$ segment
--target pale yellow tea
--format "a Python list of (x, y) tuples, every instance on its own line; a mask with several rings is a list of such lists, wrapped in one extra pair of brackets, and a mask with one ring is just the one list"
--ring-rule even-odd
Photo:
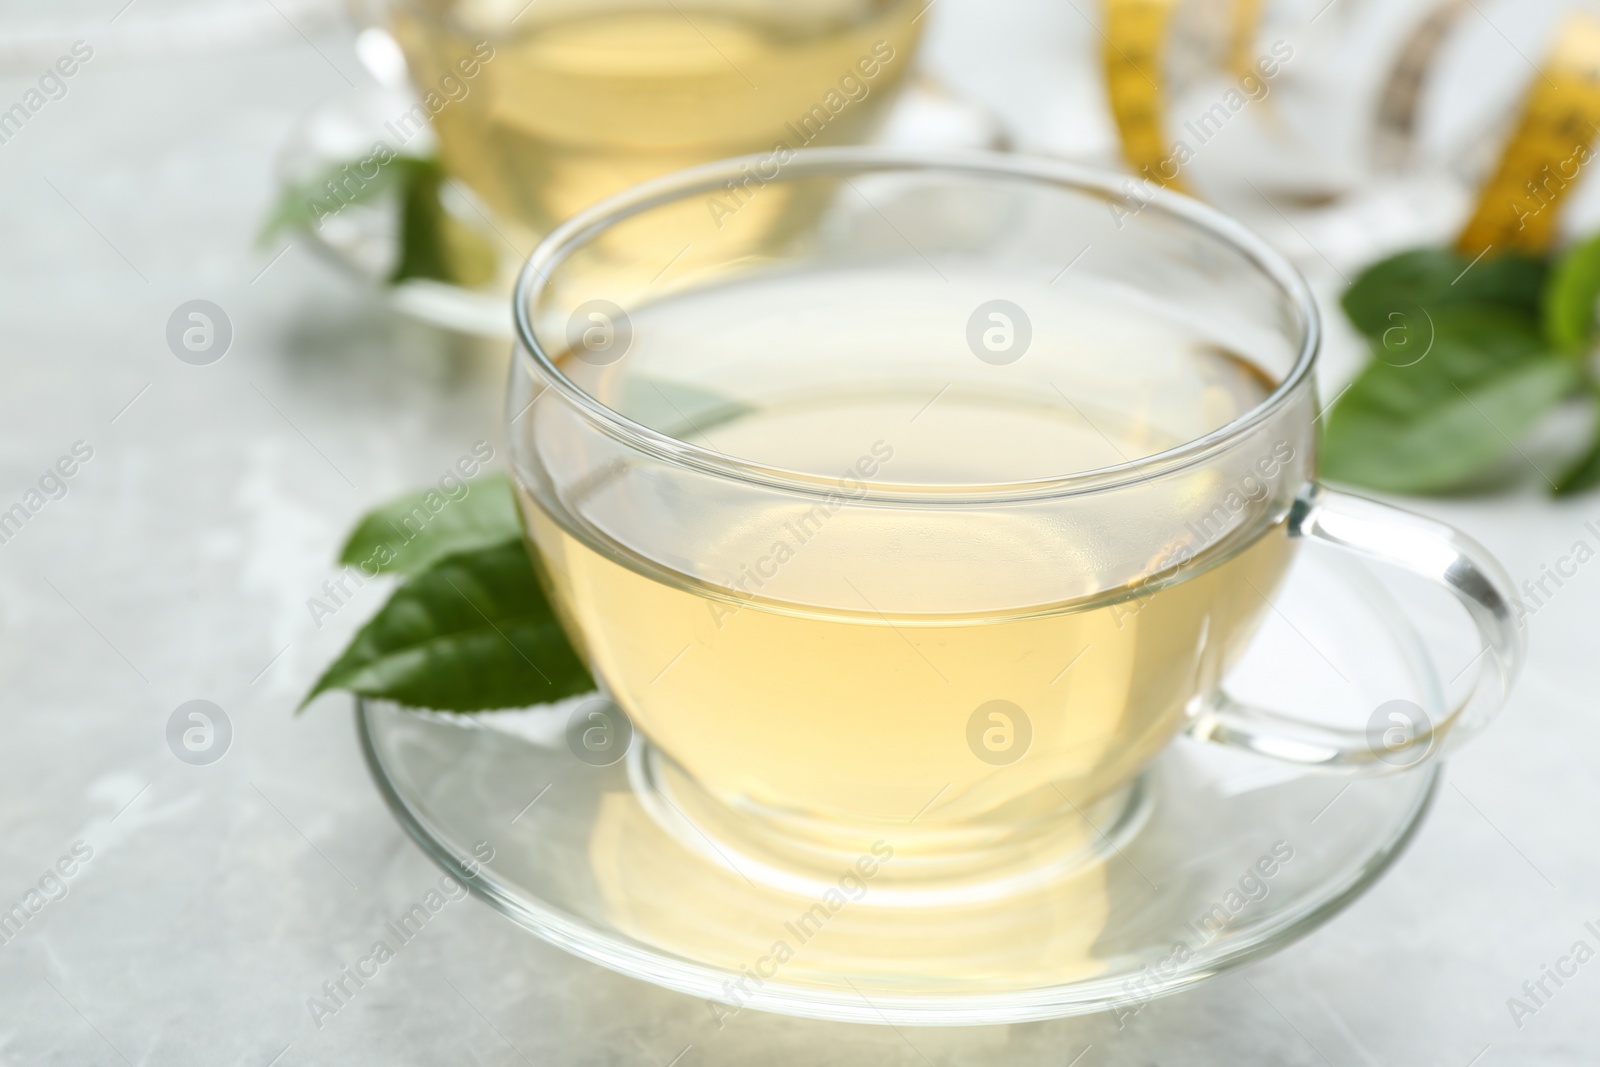
[[(651, 177), (719, 158), (810, 146), (858, 143), (870, 135), (910, 68), (923, 0), (808, 0), (780, 5), (750, 2), (608, 3), (544, 0), (529, 6), (419, 0), (397, 7), (391, 22), (420, 90), (455, 87), (434, 115), (444, 165), (505, 217), (541, 234), (585, 206)], [(775, 211), (783, 196), (774, 193), (763, 210)], [(464, 80), (460, 65), (465, 58), (475, 74)]]
[[(684, 440), (789, 470), (847, 475), (844, 494), (831, 499), (769, 493), (756, 505), (704, 483), (680, 496), (628, 461), (605, 464), (566, 502), (523, 497), (528, 529), (556, 599), (598, 675), (644, 734), (701, 789), (725, 804), (801, 819), (945, 827), (1024, 820), (1091, 803), (1125, 783), (1182, 724), (1187, 700), (1212, 689), (1263, 613), (1292, 552), (1281, 515), (1268, 515), (1260, 481), (1231, 486), (1217, 470), (1192, 470), (1150, 486), (1141, 512), (1125, 513), (1122, 499), (1079, 507), (871, 507), (850, 489), (1014, 482), (1094, 469), (1157, 453), (1222, 426), (1262, 402), (1271, 387), (1249, 364), (1150, 312), (1092, 292), (1076, 297), (1040, 287), (1030, 354), (1010, 368), (988, 367), (967, 350), (962, 325), (990, 288), (911, 276), (903, 284), (842, 273), (811, 293), (803, 277), (714, 289), (635, 310), (635, 350), (618, 365), (594, 369), (570, 357), (562, 365), (593, 393), (628, 411), (629, 396), (651, 395)], [(574, 456), (554, 421), (536, 447), (558, 464)], [(1252, 470), (1263, 478), (1294, 455), (1280, 442)], [(706, 329), (735, 316), (743, 330)], [(656, 380), (669, 367), (689, 381)], [(1176, 541), (1151, 531), (1181, 528)]]
[[(639, 727), (700, 782), (720, 794), (782, 810), (908, 820), (937, 798), (933, 820), (972, 817), (1055, 780), (1075, 802), (1087, 802), (1123, 780), (1169, 740), (1196, 681), (1217, 678), (1247, 623), (1259, 616), (1288, 558), (1288, 542), (1280, 525), (1247, 546), (1227, 545), (1189, 565), (1198, 572), (1186, 581), (1106, 604), (1020, 605), (1013, 613), (886, 613), (870, 607), (888, 591), (861, 573), (859, 611), (828, 610), (756, 596), (743, 601), (583, 544), (533, 508), (530, 525), (558, 595), (565, 599), (596, 669)], [(998, 700), (1026, 714), (1033, 736), (1015, 764), (996, 766), (981, 760), (969, 742), (969, 718)], [(1090, 566), (1094, 551), (1052, 530), (998, 522), (962, 532), (960, 541), (1035, 539), (1054, 544), (1063, 566)], [(999, 705), (983, 717), (983, 747), (1004, 755), (1019, 733), (1017, 713)], [(920, 583), (962, 594), (960, 569), (930, 566)], [(818, 536), (877, 539), (891, 550), (893, 536), (865, 525)], [(805, 530), (805, 512), (796, 509), (793, 529)]]

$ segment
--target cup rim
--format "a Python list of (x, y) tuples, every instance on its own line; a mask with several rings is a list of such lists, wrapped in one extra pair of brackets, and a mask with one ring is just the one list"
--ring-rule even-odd
[(952, 153), (858, 147), (797, 149), (770, 182), (836, 172), (942, 171), (1026, 179), (1085, 191), (1116, 203), (1162, 212), (1225, 242), (1276, 285), (1295, 308), (1301, 329), (1300, 348), (1288, 373), (1257, 405), (1220, 427), (1161, 452), (1108, 466), (1035, 479), (977, 485), (865, 482), (755, 462), (703, 447), (638, 423), (597, 399), (570, 379), (537, 340), (530, 309), (555, 269), (573, 252), (610, 227), (669, 202), (722, 189), (726, 181), (743, 177), (743, 169), (771, 160), (771, 155), (754, 154), (708, 163), (649, 180), (592, 204), (555, 228), (536, 247), (520, 272), (512, 296), (518, 358), (530, 358), (543, 378), (596, 427), (620, 443), (674, 465), (779, 490), (818, 496), (844, 495), (859, 503), (918, 505), (1038, 500), (1114, 489), (1197, 464), (1223, 450), (1286, 406), (1311, 376), (1322, 341), (1321, 317), (1310, 287), (1297, 269), (1253, 231), (1209, 205), (1165, 188), (1137, 186), (1130, 175), (1034, 156), (981, 152)]

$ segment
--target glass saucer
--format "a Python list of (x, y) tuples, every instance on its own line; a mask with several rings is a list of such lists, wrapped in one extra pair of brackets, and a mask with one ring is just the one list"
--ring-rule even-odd
[[(701, 830), (662, 812), (658, 753), (635, 734), (626, 756), (605, 767), (577, 757), (567, 740), (580, 698), (557, 705), (472, 716), (422, 712), (374, 701), (358, 701), (357, 722), (369, 768), (398, 819), (428, 854), (514, 922), (585, 960), (726, 1006), (864, 1023), (956, 1025), (1028, 1021), (1108, 1010), (1125, 1012), (1290, 944), (1320, 926), (1373, 883), (1414, 835), (1442, 775), (1437, 762), (1370, 779), (1312, 773), (1182, 736), (1167, 747), (1131, 789), (1085, 813), (1091, 824), (1073, 861), (1041, 866), (1042, 877), (996, 882), (997, 892), (919, 899), (893, 888), (893, 843), (881, 842), (827, 884), (785, 882), (745, 868)], [(1444, 698), (1427, 649), (1381, 584), (1359, 566), (1303, 552), (1263, 631), (1230, 678), (1230, 689), (1252, 699), (1292, 688), (1312, 715), (1328, 692), (1317, 671), (1345, 674), (1366, 709), (1400, 697), (1436, 712)]]

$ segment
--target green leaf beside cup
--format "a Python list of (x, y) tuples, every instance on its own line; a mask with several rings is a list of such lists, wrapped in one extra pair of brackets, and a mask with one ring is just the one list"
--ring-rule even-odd
[[(1351, 323), (1367, 338), (1373, 358), (1327, 413), (1321, 467), (1333, 479), (1397, 493), (1432, 493), (1458, 489), (1518, 446), (1518, 441), (1559, 405), (1580, 396), (1595, 409), (1600, 432), (1600, 404), (1586, 365), (1600, 291), (1600, 238), (1578, 245), (1554, 262), (1521, 254), (1468, 258), (1448, 249), (1416, 249), (1370, 266), (1348, 289), (1341, 303)], [(1553, 486), (1558, 496), (1600, 484), (1599, 437)]]
[(334, 689), (441, 711), (466, 712), (537, 705), (592, 691), (596, 686), (586, 666), (567, 638), (538, 581), (527, 546), (523, 542), (508, 484), (502, 476), (487, 476), (459, 500), (448, 502), (424, 525), (406, 526), (406, 519), (428, 504), (426, 492), (400, 498), (375, 509), (360, 521), (341, 554), (341, 562), (407, 578), (316, 683), (302, 705)]

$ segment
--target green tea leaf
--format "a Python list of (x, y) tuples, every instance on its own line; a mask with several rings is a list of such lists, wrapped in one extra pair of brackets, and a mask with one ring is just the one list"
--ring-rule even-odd
[(446, 211), (440, 199), (445, 177), (436, 162), (419, 160), (410, 170), (410, 178), (403, 186), (401, 196), (401, 248), (398, 262), (389, 280), (392, 285), (410, 279), (427, 279), (469, 287), (480, 285), (493, 278), (497, 266), (495, 249), (486, 239)]
[(301, 706), (327, 690), (341, 689), (414, 707), (463, 712), (529, 706), (591, 691), (595, 686), (589, 672), (568, 641), (535, 576), (529, 553), (519, 539), (446, 557), (402, 586), (318, 681)]
[(339, 563), (362, 567), (365, 573), (416, 574), (443, 557), (466, 550), (489, 547), (521, 536), (511, 484), (503, 474), (491, 473), (472, 481), (463, 481), (447, 493), (443, 486), (406, 494), (369, 511), (358, 523), (340, 552)]
[(703, 432), (750, 414), (753, 409), (738, 401), (689, 383), (635, 376), (625, 383), (620, 408), (622, 414), (646, 426), (668, 434), (679, 435), (690, 431)]
[(412, 167), (424, 161), (408, 156), (397, 156), (379, 167), (372, 178), (351, 177), (347, 171), (359, 161), (343, 164), (330, 164), (309, 181), (291, 185), (284, 189), (261, 232), (259, 240), (263, 244), (284, 230), (314, 231), (324, 219), (350, 205), (372, 203), (402, 187), (412, 179)]
[(1446, 308), (1470, 305), (1489, 306), (1538, 316), (1549, 265), (1544, 259), (1516, 254), (1483, 257), (1477, 263), (1449, 249), (1426, 248), (1401, 253), (1372, 265), (1358, 277), (1345, 294), (1341, 303), (1354, 326), (1368, 337), (1377, 337), (1422, 309), (1432, 314)]
[(1574, 246), (1562, 257), (1555, 267), (1544, 293), (1543, 318), (1545, 334), (1551, 344), (1562, 352), (1581, 354), (1587, 350), (1596, 323), (1596, 305), (1600, 298), (1600, 236)]
[(1328, 414), (1322, 454), (1322, 471), (1329, 478), (1393, 492), (1434, 492), (1452, 488), (1505, 453), (1536, 419), (1569, 393), (1578, 379), (1580, 370), (1569, 360), (1550, 354), (1536, 326), (1526, 315), (1496, 308), (1445, 307), (1431, 313), (1432, 343), (1424, 358), (1404, 367), (1374, 359)]
[(492, 280), (498, 269), (498, 252), (488, 239), (445, 209), (440, 198), (446, 179), (438, 163), (430, 158), (396, 155), (379, 164), (372, 177), (363, 176), (372, 163), (372, 158), (328, 166), (310, 181), (285, 189), (263, 228), (260, 239), (264, 243), (283, 230), (314, 231), (325, 219), (351, 205), (374, 203), (386, 197), (396, 199), (399, 213), (399, 255), (388, 281), (393, 285), (409, 279), (427, 279), (471, 288)]

